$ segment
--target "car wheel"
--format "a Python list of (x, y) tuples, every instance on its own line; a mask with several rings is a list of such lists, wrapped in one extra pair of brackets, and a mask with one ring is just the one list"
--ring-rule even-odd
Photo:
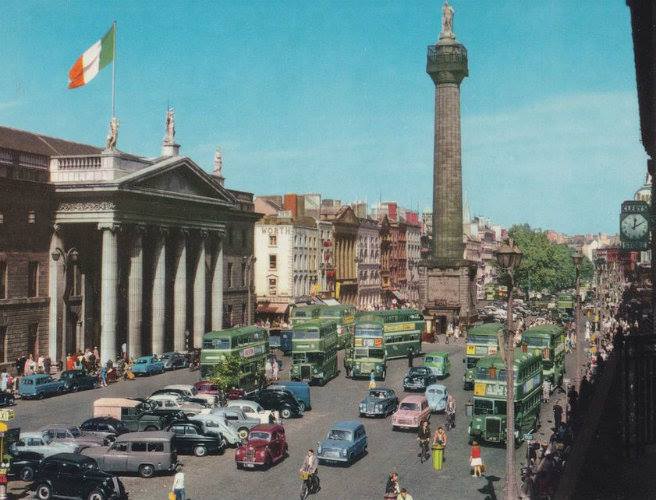
[(239, 438), (243, 440), (245, 440), (248, 436), (248, 429), (245, 427), (241, 427), (237, 432)]
[(52, 496), (52, 489), (50, 485), (46, 483), (41, 483), (43, 484), (38, 485), (36, 489), (36, 497), (40, 500), (48, 500), (53, 497)]
[(20, 479), (23, 481), (28, 482), (33, 480), (34, 476), (34, 470), (33, 468), (29, 466), (25, 466), (21, 471), (19, 475)]
[(206, 455), (207, 453), (207, 448), (204, 446), (200, 445), (195, 447), (194, 448), (194, 455), (198, 457), (202, 457)]
[(393, 431), (397, 431), (398, 429), (399, 428), (395, 425), (393, 425), (392, 428)]
[(304, 413), (306, 411), (306, 407), (304, 402), (300, 401), (299, 404), (299, 408), (301, 413)]
[(149, 464), (141, 464), (138, 469), (139, 475), (143, 478), (149, 478), (153, 476), (155, 471), (153, 466)]
[(102, 491), (95, 489), (97, 490), (94, 490), (88, 495), (87, 500), (105, 500), (106, 497)]
[(282, 408), (281, 414), (282, 418), (287, 419), (289, 419), (291, 416), (291, 410), (288, 408), (284, 408), (283, 410)]

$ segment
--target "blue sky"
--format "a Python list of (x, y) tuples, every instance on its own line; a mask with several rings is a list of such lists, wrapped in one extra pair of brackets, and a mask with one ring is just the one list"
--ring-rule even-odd
[[(0, 124), (99, 145), (103, 143), (109, 118), (111, 70), (107, 68), (87, 86), (72, 91), (66, 88), (68, 68), (117, 19), (117, 114), (121, 123), (118, 148), (135, 154), (158, 155), (167, 103), (175, 107), (177, 136), (183, 152), (209, 171), (215, 146), (223, 147), (227, 186), (257, 193), (318, 192), (347, 201), (366, 198), (370, 203), (393, 199), (418, 210), (431, 206), (434, 86), (425, 72), (426, 46), (436, 41), (440, 26), (441, 1), (336, 0), (332, 1), (209, 1), (185, 2), (105, 1), (101, 2), (4, 0), (0, 42)], [(485, 215), (505, 225), (520, 222), (570, 233), (617, 231), (619, 206), (644, 182), (645, 156), (640, 144), (629, 16), (625, 1), (567, 0), (546, 2), (455, 0), (454, 32), (469, 51), (470, 76), (462, 83), (462, 121), (464, 188), (473, 214)]]

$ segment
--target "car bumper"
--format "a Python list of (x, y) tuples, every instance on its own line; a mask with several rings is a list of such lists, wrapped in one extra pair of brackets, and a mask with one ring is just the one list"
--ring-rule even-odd
[(446, 407), (446, 404), (437, 404), (431, 405), (429, 402), (429, 407), (431, 410), (432, 411), (437, 412), (441, 411), (445, 411)]
[(332, 456), (327, 456), (317, 455), (317, 459), (320, 461), (325, 462), (344, 463), (348, 462), (348, 457), (346, 456), (338, 456), (340, 457)]
[(404, 423), (392, 422), (392, 424), (394, 427), (405, 428), (409, 428), (416, 429), (419, 427), (419, 423)]
[(361, 410), (360, 414), (361, 416), (372, 417), (378, 417), (386, 415), (384, 414), (386, 413), (382, 411), (378, 411), (368, 412), (366, 411), (362, 412)]
[(408, 384), (404, 383), (403, 386), (405, 390), (425, 390), (426, 388), (426, 386), (422, 384)]
[(251, 461), (243, 460), (236, 460), (236, 463), (241, 466), (247, 468), (255, 468), (264, 466), (264, 462)]

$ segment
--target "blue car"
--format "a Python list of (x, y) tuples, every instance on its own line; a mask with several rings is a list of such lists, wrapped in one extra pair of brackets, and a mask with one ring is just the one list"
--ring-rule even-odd
[(431, 384), (426, 389), (425, 396), (428, 402), (429, 407), (432, 412), (441, 412), (446, 410), (447, 400), (448, 396), (448, 392), (445, 386), (441, 384)]
[(138, 358), (133, 364), (132, 368), (132, 372), (136, 375), (147, 375), (160, 374), (164, 372), (164, 363), (160, 360), (153, 356), (143, 356)]
[(364, 425), (358, 421), (337, 421), (331, 428), (322, 442), (318, 443), (317, 453), (317, 457), (320, 463), (343, 463), (349, 465), (357, 458), (365, 454), (367, 450), (367, 437)]
[(57, 380), (46, 374), (35, 374), (26, 376), (20, 378), (19, 383), (18, 392), (22, 399), (40, 399), (48, 396), (62, 394), (66, 390), (64, 381)]
[(268, 389), (279, 390), (285, 390), (291, 393), (303, 409), (302, 411), (311, 410), (310, 386), (307, 382), (293, 381), (277, 381), (277, 382), (267, 387)]

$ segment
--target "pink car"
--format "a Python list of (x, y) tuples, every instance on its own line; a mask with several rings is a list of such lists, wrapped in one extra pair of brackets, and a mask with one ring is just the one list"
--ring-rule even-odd
[(421, 421), (430, 419), (430, 409), (426, 397), (419, 395), (411, 395), (404, 398), (399, 405), (398, 409), (392, 416), (392, 427), (394, 431), (400, 428), (410, 428), (417, 429)]

